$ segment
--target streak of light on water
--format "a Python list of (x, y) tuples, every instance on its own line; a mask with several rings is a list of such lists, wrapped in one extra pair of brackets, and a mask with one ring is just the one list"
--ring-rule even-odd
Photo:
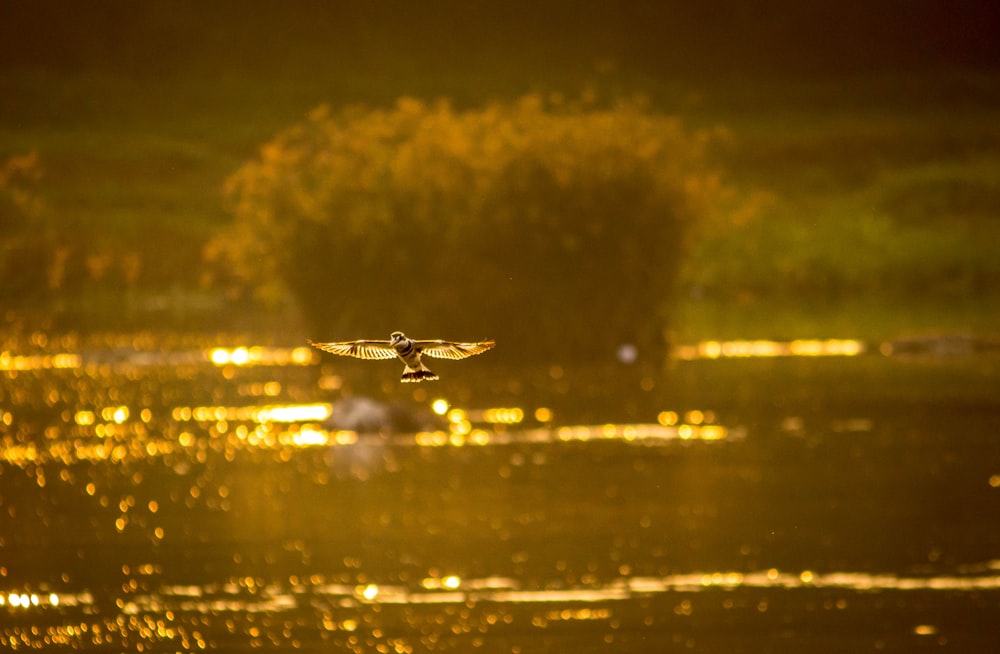
[[(99, 424), (100, 437), (91, 442), (84, 442), (77, 434), (68, 439), (52, 438), (42, 443), (8, 444), (0, 453), (0, 462), (22, 467), (56, 461), (65, 465), (80, 461), (108, 461), (120, 463), (203, 449), (242, 451), (255, 450), (283, 450), (288, 448), (347, 447), (362, 442), (363, 435), (351, 430), (330, 430), (311, 423), (295, 424), (283, 429), (275, 428), (271, 422), (292, 421), (284, 412), (311, 411), (310, 407), (271, 407), (261, 410), (247, 410), (247, 415), (268, 415), (267, 421), (250, 428), (241, 424), (231, 430), (225, 424), (225, 433), (209, 437), (182, 430), (175, 438), (164, 438), (111, 425)], [(709, 442), (744, 439), (747, 431), (742, 427), (728, 428), (720, 425), (650, 424), (616, 424), (568, 426), (555, 429), (544, 428), (512, 431), (492, 431), (473, 429), (467, 432), (439, 431), (373, 437), (388, 445), (403, 447), (431, 447), (497, 446), (517, 444), (549, 444), (596, 441), (654, 445), (680, 441), (700, 441)], [(225, 422), (228, 412), (222, 408), (213, 418)], [(90, 418), (76, 417), (81, 424), (89, 426)]]
[(684, 360), (730, 358), (813, 357), (844, 356), (848, 357), (863, 354), (869, 349), (863, 341), (852, 339), (798, 339), (789, 341), (759, 340), (735, 340), (721, 341), (711, 340), (693, 344), (684, 344), (673, 347), (672, 356), (677, 359)]
[[(323, 599), (339, 607), (348, 608), (366, 604), (402, 605), (417, 604), (466, 604), (470, 602), (487, 602), (497, 604), (567, 604), (622, 601), (671, 592), (696, 593), (717, 590), (759, 589), (839, 589), (861, 592), (927, 592), (971, 593), (1000, 590), (1000, 561), (993, 561), (985, 566), (990, 573), (916, 576), (854, 572), (781, 571), (775, 568), (753, 572), (697, 572), (656, 577), (622, 577), (583, 587), (551, 588), (524, 588), (517, 580), (506, 577), (463, 579), (456, 576), (425, 578), (418, 587), (370, 582), (362, 584), (330, 583), (320, 578), (312, 581), (295, 579), (295, 583), (257, 585), (238, 578), (222, 584), (178, 586), (165, 586), (152, 593), (131, 595), (120, 604), (122, 613), (129, 615), (170, 611), (219, 612), (275, 612), (295, 610), (299, 605), (296, 598), (304, 596)], [(18, 590), (0, 590), (0, 607), (24, 611), (61, 609), (94, 605), (92, 593), (27, 592)]]
[(209, 348), (171, 351), (127, 349), (104, 351), (63, 352), (39, 354), (13, 354), (8, 351), (0, 352), (0, 371), (24, 371), (74, 369), (104, 365), (126, 368), (209, 364), (219, 367), (232, 365), (239, 366), (305, 366), (314, 363), (314, 352), (308, 347), (287, 348), (256, 346), (241, 346), (232, 348), (216, 347)]
[(695, 425), (683, 424), (667, 426), (659, 424), (644, 423), (640, 424), (614, 424), (566, 426), (555, 429), (534, 429), (519, 431), (490, 432), (483, 430), (473, 430), (465, 435), (439, 431), (417, 433), (412, 441), (404, 438), (394, 441), (402, 445), (412, 444), (431, 447), (477, 445), (482, 446), (521, 443), (544, 443), (606, 441), (614, 441), (649, 445), (674, 441), (710, 441), (737, 440), (745, 437), (747, 431), (742, 427), (729, 428), (719, 425)]

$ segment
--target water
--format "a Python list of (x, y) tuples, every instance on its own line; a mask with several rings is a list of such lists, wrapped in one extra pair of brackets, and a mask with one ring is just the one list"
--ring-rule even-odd
[[(742, 348), (734, 360), (682, 360), (663, 370), (624, 365), (582, 370), (555, 364), (530, 371), (477, 360), (440, 366), (441, 383), (400, 386), (395, 364), (334, 361), (304, 348), (128, 336), (94, 340), (37, 335), (5, 347), (0, 362), (0, 645), (10, 650), (165, 651), (208, 649), (391, 652), (453, 651), (522, 652), (1000, 651), (1000, 386), (992, 356), (897, 358), (838, 344), (835, 358), (752, 357)], [(344, 396), (371, 398), (382, 422), (406, 428), (364, 434), (341, 425)]]

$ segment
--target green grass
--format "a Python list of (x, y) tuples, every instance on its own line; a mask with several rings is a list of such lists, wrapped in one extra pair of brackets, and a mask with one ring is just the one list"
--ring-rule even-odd
[(964, 333), (983, 336), (995, 335), (997, 331), (997, 318), (1000, 314), (1000, 291), (970, 296), (916, 298), (854, 295), (838, 298), (821, 296), (706, 299), (683, 298), (676, 303), (671, 338), (678, 343), (688, 343), (706, 340), (746, 339), (849, 338), (875, 342), (903, 335), (946, 333)]
[[(959, 75), (916, 79), (859, 78), (834, 85), (823, 81), (794, 87), (729, 88), (699, 120), (724, 124), (732, 132), (732, 143), (725, 157), (731, 180), (753, 210), (734, 211), (740, 200), (732, 199), (718, 217), (702, 227), (684, 270), (677, 332), (695, 335), (790, 332), (830, 333), (835, 324), (839, 332), (880, 336), (904, 330), (991, 330), (999, 307), (992, 291), (1000, 281), (1000, 264), (995, 247), (1000, 231), (1000, 96), (989, 78)], [(700, 301), (683, 299), (693, 295), (706, 298)]]

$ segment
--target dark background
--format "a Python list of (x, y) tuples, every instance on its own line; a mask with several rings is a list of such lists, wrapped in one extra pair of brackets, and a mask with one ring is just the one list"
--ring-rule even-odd
[(854, 3), (823, 0), (744, 2), (581, 2), (571, 1), (480, 3), (440, 0), (427, 3), (387, 2), (291, 2), (287, 3), (199, 2), (5, 2), (0, 9), (0, 60), (5, 68), (48, 67), (69, 70), (97, 67), (143, 75), (199, 71), (209, 74), (231, 72), (304, 74), (331, 67), (362, 69), (373, 74), (392, 71), (431, 75), (443, 68), (459, 74), (490, 73), (530, 75), (531, 71), (588, 69), (603, 57), (647, 75), (850, 73), (878, 68), (895, 71), (948, 67), (996, 67), (1000, 53), (1000, 7), (989, 1), (900, 0)]

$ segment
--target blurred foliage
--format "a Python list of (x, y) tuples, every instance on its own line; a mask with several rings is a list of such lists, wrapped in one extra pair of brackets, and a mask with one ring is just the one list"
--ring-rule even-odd
[(649, 111), (640, 100), (606, 106), (530, 95), (509, 103), (494, 103), (477, 110), (457, 111), (447, 101), (430, 104), (404, 97), (388, 110), (317, 108), (306, 121), (280, 134), (226, 182), (226, 195), (234, 220), (206, 249), (232, 284), (275, 306), (291, 297), (301, 302), (320, 339), (383, 337), (397, 327), (420, 337), (517, 339), (520, 353), (539, 354), (565, 346), (567, 356), (606, 357), (622, 342), (640, 343), (653, 349), (662, 345), (668, 298), (693, 225), (708, 215), (721, 191), (720, 179), (709, 163), (710, 148), (722, 135), (711, 131), (687, 132), (677, 120)]
[(45, 206), (36, 190), (42, 175), (38, 154), (12, 155), (0, 163), (0, 231), (3, 235), (0, 245), (0, 300), (9, 305), (13, 301), (23, 302), (32, 296), (60, 286), (64, 276), (65, 253), (60, 249), (52, 250), (56, 236), (46, 219)]
[(135, 285), (139, 278), (144, 254), (151, 255), (150, 249), (136, 247), (137, 240), (122, 240), (109, 231), (85, 230), (76, 218), (55, 213), (43, 197), (43, 166), (37, 153), (10, 156), (0, 165), (0, 296), (10, 317), (12, 311), (50, 310), (64, 306), (67, 297), (82, 290), (105, 286), (122, 288)]
[(752, 194), (759, 207), (747, 220), (720, 220), (702, 226), (682, 272), (682, 285), (699, 298), (747, 302), (769, 298), (801, 303), (803, 298), (881, 298), (881, 302), (947, 302), (988, 294), (1000, 281), (1000, 260), (996, 256), (995, 238), (1000, 224), (1000, 185), (988, 176), (1000, 170), (1000, 160), (969, 161), (949, 166), (938, 163), (897, 166), (873, 174), (871, 179), (835, 194), (810, 192), (776, 195), (760, 192)]

